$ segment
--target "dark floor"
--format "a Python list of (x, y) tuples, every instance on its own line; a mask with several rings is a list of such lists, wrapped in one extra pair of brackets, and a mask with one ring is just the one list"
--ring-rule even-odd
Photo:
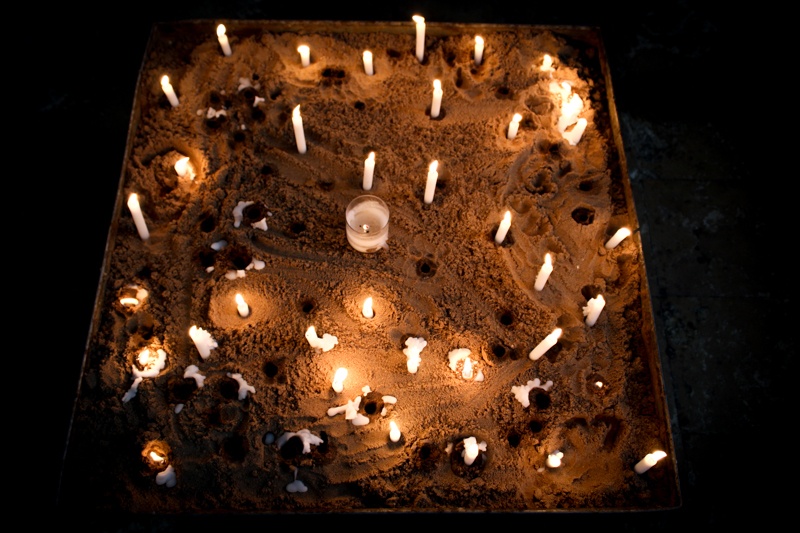
[[(516, 3), (434, 1), (290, 6), (256, 1), (229, 1), (218, 7), (212, 1), (142, 1), (117, 13), (84, 11), (68, 4), (35, 12), (9, 54), (23, 54), (26, 70), (7, 73), (7, 89), (30, 91), (37, 114), (25, 121), (19, 149), (28, 161), (10, 166), (4, 179), (19, 178), (32, 186), (20, 203), (15, 194), (15, 219), (5, 223), (6, 255), (17, 259), (6, 266), (8, 288), (34, 286), (34, 296), (21, 296), (26, 314), (11, 327), (34, 334), (12, 344), (16, 363), (6, 369), (6, 379), (26, 380), (25, 373), (44, 374), (44, 384), (22, 382), (21, 398), (36, 397), (37, 410), (19, 409), (35, 445), (19, 464), (36, 470), (20, 475), (31, 485), (16, 495), (41, 503), (46, 514), (54, 515), (58, 476), (119, 178), (135, 86), (151, 23), (158, 20), (208, 18), (362, 20), (405, 21), (417, 12), (436, 22), (584, 25), (600, 27), (604, 35), (643, 241), (677, 448), (684, 506), (672, 512), (572, 516), (553, 514), (519, 517), (448, 517), (450, 527), (498, 526), (613, 527), (616, 531), (669, 530), (682, 526), (722, 528), (761, 514), (775, 517), (789, 509), (786, 473), (794, 470), (794, 443), (783, 435), (795, 433), (793, 413), (788, 412), (789, 360), (799, 352), (789, 324), (796, 284), (787, 276), (795, 253), (782, 239), (798, 244), (784, 200), (797, 176), (777, 144), (781, 134), (780, 105), (788, 74), (766, 66), (772, 47), (757, 50), (752, 29), (761, 26), (750, 10), (738, 16), (686, 0), (631, 3), (619, 8), (602, 2)], [(157, 519), (123, 522), (83, 516), (78, 523), (105, 531), (170, 531), (177, 526)], [(20, 230), (37, 235), (19, 257), (9, 245), (18, 242)], [(266, 527), (270, 522), (256, 518), (237, 522), (221, 517), (212, 524)], [(374, 524), (416, 525), (414, 516), (373, 519)], [(27, 359), (46, 355), (47, 368), (32, 368)], [(370, 524), (347, 517), (342, 525)], [(47, 25), (41, 33), (37, 22), (43, 18)]]

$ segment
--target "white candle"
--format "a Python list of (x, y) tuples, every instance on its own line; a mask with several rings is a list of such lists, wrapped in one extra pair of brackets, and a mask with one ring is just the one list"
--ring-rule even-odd
[(553, 60), (552, 62), (552, 58), (549, 54), (545, 54), (543, 58), (543, 61), (541, 67), (540, 65), (540, 70), (544, 72), (550, 72), (553, 70), (552, 66)]
[(142, 240), (147, 241), (149, 238), (149, 232), (144, 219), (139, 203), (137, 194), (131, 193), (128, 198), (127, 205), (130, 211), (139, 234)]
[(544, 286), (553, 270), (551, 255), (548, 252), (545, 256), (545, 261), (540, 270), (535, 281), (534, 288), (535, 290), (539, 291), (543, 290)]
[(353, 248), (361, 252), (369, 253), (378, 251), (383, 248), (388, 248), (387, 243), (389, 232), (389, 209), (385, 202), (376, 196), (370, 195), (362, 195), (350, 202), (346, 209), (346, 233), (348, 241)]
[(636, 473), (641, 474), (647, 471), (659, 461), (667, 455), (664, 451), (657, 450), (655, 452), (648, 454), (640, 461), (635, 465), (634, 469)]
[(171, 84), (167, 75), (163, 75), (161, 79), (161, 83), (162, 89), (167, 97), (172, 107), (176, 107), (179, 105), (179, 101)]
[(564, 452), (556, 451), (551, 454), (549, 454), (546, 463), (548, 467), (552, 468), (556, 468), (560, 467), (562, 463), (561, 459), (563, 458)]
[(189, 157), (182, 157), (175, 163), (174, 168), (177, 174), (182, 177), (186, 177), (193, 180), (195, 176), (195, 173)]
[(223, 24), (219, 24), (217, 28), (217, 34), (219, 42), (225, 56), (231, 56), (232, 52), (226, 33), (226, 29)]
[(511, 215), (509, 209), (505, 213), (497, 231), (494, 239), (496, 244), (501, 244), (505, 238), (508, 231), (510, 227), (511, 221)]
[(416, 57), (418, 58), (419, 62), (423, 62), (424, 54), (425, 32), (425, 21), (424, 17), (415, 14), (412, 18), (416, 25)]
[(605, 243), (605, 249), (612, 249), (616, 247), (622, 240), (631, 235), (631, 231), (628, 227), (623, 227), (618, 229), (614, 235)]
[(364, 67), (366, 75), (371, 76), (374, 74), (373, 59), (373, 55), (371, 51), (365, 50), (362, 55), (363, 59)]
[(556, 344), (562, 333), (562, 328), (555, 328), (552, 332), (543, 339), (529, 354), (529, 358), (534, 361), (541, 357), (549, 349)]
[(438, 160), (434, 160), (434, 161), (430, 163), (429, 168), (424, 195), (424, 202), (428, 204), (432, 203), (434, 195), (436, 183), (438, 178)]
[(297, 49), (300, 55), (301, 59), (301, 63), (303, 67), (308, 67), (310, 64), (310, 49), (308, 45), (302, 44)]
[(484, 47), (484, 40), (481, 36), (477, 35), (475, 37), (474, 60), (476, 66), (480, 66), (482, 62)]
[(512, 118), (509, 124), (508, 128), (507, 137), (509, 140), (513, 140), (516, 137), (521, 119), (522, 119), (522, 115), (518, 113), (515, 113)]
[(246, 318), (250, 313), (250, 309), (248, 305), (241, 294), (237, 293), (235, 296), (235, 300), (237, 305), (237, 312), (242, 318)]
[(431, 110), (430, 114), (431, 118), (436, 118), (440, 115), (441, 104), (443, 93), (441, 86), (441, 81), (436, 78), (433, 82), (433, 92)]
[(293, 110), (292, 119), (298, 152), (302, 154), (306, 153), (307, 148), (306, 145), (303, 127), (303, 122), (300, 113), (300, 105), (297, 105)]
[(373, 301), (372, 296), (365, 299), (362, 310), (362, 315), (367, 318), (374, 318)]
[(332, 383), (332, 387), (335, 392), (340, 393), (343, 391), (343, 383), (346, 378), (348, 374), (348, 369), (341, 367), (336, 370)]
[(401, 435), (401, 433), (395, 421), (391, 420), (390, 423), (390, 434), (389, 434), (391, 442), (399, 442)]
[(590, 299), (585, 307), (583, 307), (583, 313), (586, 317), (585, 324), (592, 327), (596, 322), (606, 302), (601, 294), (596, 297)]
[(362, 185), (363, 190), (371, 190), (373, 183), (373, 179), (375, 164), (375, 152), (370, 152), (365, 162)]

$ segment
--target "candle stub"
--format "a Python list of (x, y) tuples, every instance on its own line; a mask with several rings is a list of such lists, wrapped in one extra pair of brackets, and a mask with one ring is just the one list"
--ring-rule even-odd
[(370, 76), (374, 75), (373, 55), (371, 51), (365, 50), (362, 54), (363, 62), (366, 75)]
[(476, 66), (480, 66), (482, 62), (483, 57), (484, 45), (484, 40), (481, 36), (477, 35), (475, 37), (474, 62)]
[(297, 49), (301, 57), (301, 63), (303, 67), (308, 67), (310, 64), (310, 49), (308, 45), (300, 45)]
[(346, 209), (346, 233), (348, 241), (353, 248), (361, 252), (369, 253), (378, 251), (383, 248), (388, 248), (387, 243), (389, 232), (389, 209), (385, 202), (377, 196), (369, 195), (363, 195), (352, 200)]

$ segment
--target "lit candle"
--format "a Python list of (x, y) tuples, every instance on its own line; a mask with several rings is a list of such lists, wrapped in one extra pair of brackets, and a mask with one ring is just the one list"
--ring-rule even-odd
[(563, 456), (563, 452), (556, 451), (551, 454), (549, 454), (546, 463), (548, 467), (553, 468), (557, 468), (561, 466)]
[(522, 119), (522, 115), (518, 113), (515, 113), (512, 118), (509, 124), (508, 128), (507, 137), (509, 140), (513, 140), (516, 137), (521, 119)]
[(302, 154), (306, 152), (307, 149), (304, 134), (302, 118), (300, 114), (300, 105), (297, 105), (293, 110), (292, 119), (298, 152)]
[(226, 33), (226, 29), (223, 24), (219, 24), (217, 28), (217, 34), (219, 42), (225, 56), (231, 56), (232, 52)]
[(511, 215), (509, 209), (505, 213), (497, 231), (494, 239), (496, 244), (501, 244), (505, 238), (508, 231), (510, 227), (511, 221)]
[(548, 252), (545, 256), (545, 261), (540, 270), (536, 278), (534, 286), (535, 290), (539, 291), (543, 290), (544, 286), (553, 270), (551, 255)]
[(335, 392), (340, 393), (343, 391), (343, 383), (346, 378), (348, 374), (348, 369), (341, 367), (336, 370), (332, 383), (332, 387)]
[(432, 203), (434, 195), (436, 184), (438, 177), (438, 160), (434, 160), (434, 161), (430, 163), (429, 168), (424, 195), (424, 202), (428, 204)]
[(362, 315), (367, 318), (374, 318), (373, 301), (372, 296), (365, 299), (362, 310)]
[(562, 328), (555, 328), (552, 332), (543, 339), (529, 354), (529, 358), (534, 361), (541, 357), (549, 349), (556, 344), (562, 333)]
[(443, 93), (441, 86), (441, 81), (436, 78), (433, 82), (434, 87), (432, 101), (431, 110), (430, 114), (431, 118), (437, 118), (440, 112)]
[(373, 61), (373, 55), (371, 51), (365, 50), (362, 54), (365, 72), (368, 76), (372, 76), (374, 74)]
[(474, 60), (476, 66), (480, 66), (482, 62), (484, 47), (484, 40), (481, 36), (477, 35), (475, 37)]
[(297, 49), (300, 55), (301, 59), (301, 63), (303, 67), (308, 67), (310, 64), (310, 49), (308, 45), (302, 44)]
[(237, 309), (238, 313), (242, 318), (246, 318), (250, 313), (250, 309), (248, 305), (241, 294), (237, 293), (235, 296), (235, 300), (237, 304)]
[(425, 30), (425, 21), (424, 17), (415, 14), (412, 18), (416, 25), (416, 57), (418, 58), (419, 62), (423, 62), (424, 54)]
[(552, 58), (549, 54), (545, 54), (543, 58), (543, 61), (541, 67), (540, 65), (540, 70), (544, 72), (552, 72), (553, 69), (552, 64), (553, 63)]
[(647, 471), (659, 461), (667, 455), (664, 451), (659, 450), (652, 453), (648, 454), (640, 461), (635, 465), (634, 469), (636, 473), (641, 474)]
[(376, 196), (368, 195), (363, 195), (352, 200), (346, 209), (346, 233), (348, 241), (353, 248), (361, 252), (368, 253), (376, 252), (383, 248), (388, 248), (387, 243), (389, 232), (389, 219), (390, 215), (388, 207), (384, 201)]
[(176, 107), (179, 105), (179, 101), (171, 84), (167, 75), (163, 75), (161, 79), (161, 84), (162, 88), (170, 103), (172, 107)]
[(585, 307), (583, 307), (583, 313), (586, 317), (585, 324), (592, 327), (596, 322), (606, 302), (601, 294), (596, 297), (590, 299)]
[(149, 238), (149, 232), (144, 219), (143, 216), (138, 199), (138, 195), (134, 193), (131, 193), (128, 198), (127, 205), (130, 211), (139, 234), (142, 240), (147, 241)]
[(390, 431), (389, 435), (391, 441), (397, 443), (400, 439), (401, 433), (395, 421), (391, 420), (390, 423)]
[(182, 157), (175, 163), (174, 168), (177, 174), (182, 177), (187, 177), (193, 180), (195, 176), (195, 173), (189, 157)]
[(373, 179), (375, 164), (375, 152), (370, 152), (365, 162), (362, 186), (363, 190), (371, 190), (373, 183)]
[(622, 240), (631, 235), (631, 231), (628, 227), (623, 227), (618, 229), (614, 235), (606, 242), (605, 247), (607, 249), (614, 249)]

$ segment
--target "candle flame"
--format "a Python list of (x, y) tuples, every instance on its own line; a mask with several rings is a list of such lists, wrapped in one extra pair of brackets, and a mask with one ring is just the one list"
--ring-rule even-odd
[(151, 459), (155, 462), (159, 463), (163, 462), (166, 458), (153, 451), (151, 451), (149, 455)]
[(332, 383), (332, 388), (338, 393), (342, 392), (343, 388), (343, 383), (346, 378), (348, 374), (348, 369), (341, 367), (336, 370)]
[(412, 15), (412, 20), (418, 25), (424, 24), (425, 20), (425, 18), (419, 15), (414, 15), (413, 17)]
[(137, 298), (131, 297), (123, 297), (119, 300), (121, 305), (126, 306), (135, 306), (139, 304), (139, 300)]
[(166, 87), (170, 85), (170, 81), (168, 75), (163, 75), (161, 78), (161, 83), (162, 87)]
[(300, 118), (300, 105), (298, 105), (293, 109), (292, 116), (293, 114), (293, 118)]
[(364, 302), (363, 306), (362, 311), (363, 316), (367, 318), (371, 318), (374, 316), (373, 305), (373, 301), (372, 297), (367, 297)]
[(550, 253), (546, 253), (544, 260), (545, 260), (545, 264), (550, 265), (552, 265), (552, 260), (551, 255)]
[(392, 442), (396, 442), (400, 439), (401, 433), (396, 423), (392, 420), (391, 422), (390, 420), (390, 438)]

